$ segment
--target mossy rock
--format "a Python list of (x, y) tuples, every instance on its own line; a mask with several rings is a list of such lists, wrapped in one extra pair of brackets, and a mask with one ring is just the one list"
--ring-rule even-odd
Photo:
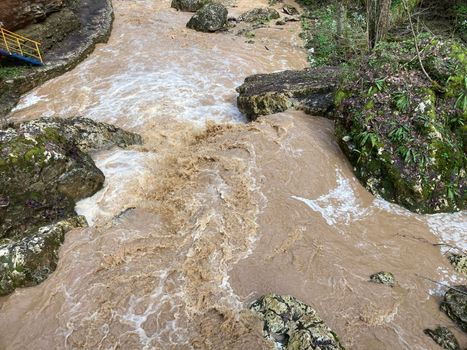
[(416, 212), (423, 213), (451, 212), (467, 208), (466, 151), (466, 141), (467, 105), (458, 101), (467, 93), (466, 77), (467, 62), (457, 46), (442, 44), (436, 40), (431, 40), (426, 50), (434, 53), (432, 57), (424, 57), (425, 61), (435, 58), (447, 63), (437, 70), (441, 80), (434, 85), (409, 59), (415, 54), (407, 42), (387, 44), (384, 49), (380, 47), (368, 58), (355, 62), (342, 77), (342, 81), (336, 95), (337, 112), (335, 130), (340, 146), (353, 165), (357, 176), (371, 192)]
[(239, 19), (240, 21), (249, 22), (267, 22), (273, 19), (277, 19), (281, 17), (280, 16), (279, 12), (272, 8), (268, 7), (266, 8), (255, 8), (244, 13), (240, 15)]
[(372, 274), (370, 277), (370, 281), (376, 283), (383, 284), (392, 287), (394, 287), (395, 283), (395, 278), (393, 274), (389, 272), (377, 272), (379, 273)]
[(187, 24), (187, 27), (201, 32), (215, 32), (221, 30), (227, 25), (228, 11), (224, 5), (216, 3), (209, 3), (197, 11)]
[(452, 332), (446, 327), (438, 326), (435, 330), (428, 329), (424, 329), (424, 333), (431, 337), (440, 347), (446, 350), (461, 350), (460, 346), (456, 338)]
[(451, 254), (447, 257), (452, 266), (453, 265), (456, 271), (467, 276), (467, 255), (459, 254)]
[(344, 349), (337, 336), (324, 322), (317, 314), (314, 309), (295, 298), (290, 296), (284, 296), (273, 294), (267, 294), (251, 304), (250, 309), (261, 317), (264, 321), (264, 336), (274, 342), (280, 344), (281, 348), (289, 350), (311, 350), (315, 349), (328, 350), (340, 350)]
[(445, 294), (444, 299), (441, 305), (441, 309), (465, 332), (467, 332), (467, 286), (463, 285), (459, 285), (449, 289)]

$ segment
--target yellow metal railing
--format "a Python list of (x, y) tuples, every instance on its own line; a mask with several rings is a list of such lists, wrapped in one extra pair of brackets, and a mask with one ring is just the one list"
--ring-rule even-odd
[(40, 43), (12, 32), (0, 27), (0, 49), (2, 49), (10, 54), (17, 54), (27, 58), (32, 58), (41, 62), (44, 63), (40, 48)]

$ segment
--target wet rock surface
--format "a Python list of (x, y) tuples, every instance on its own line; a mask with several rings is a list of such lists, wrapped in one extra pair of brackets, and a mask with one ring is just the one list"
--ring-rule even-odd
[(259, 315), (264, 321), (264, 334), (266, 338), (289, 350), (308, 350), (316, 349), (327, 350), (344, 349), (335, 333), (330, 329), (311, 307), (291, 296), (282, 296), (274, 294), (270, 294), (262, 297), (250, 305), (250, 309)]
[(334, 104), (334, 92), (337, 86), (338, 69), (331, 67), (319, 68), (300, 71), (286, 71), (270, 74), (259, 74), (247, 77), (241, 86), (236, 89), (239, 94), (237, 101), (238, 107), (251, 121), (262, 115), (268, 115), (285, 111), (290, 108), (295, 109), (302, 110), (309, 114), (330, 117)]
[(465, 332), (467, 332), (467, 285), (460, 285), (450, 289), (445, 293), (444, 299), (441, 305), (441, 309)]
[(211, 1), (209, 0), (173, 0), (171, 4), (171, 7), (181, 11), (191, 12), (195, 12), (202, 8), (205, 5)]
[[(18, 249), (28, 256), (28, 268), (35, 270), (35, 257), (42, 258), (30, 243), (43, 240), (42, 248), (56, 250), (60, 243), (54, 237), (60, 232), (59, 236), (73, 226), (82, 226), (82, 219), (63, 224), (58, 228), (43, 228), (47, 225), (76, 217), (74, 209), (76, 201), (92, 195), (102, 188), (105, 179), (103, 174), (96, 166), (87, 152), (110, 147), (115, 145), (123, 147), (141, 142), (141, 138), (137, 135), (121, 130), (113, 126), (83, 118), (74, 118), (67, 120), (56, 118), (50, 118), (27, 122), (0, 130), (0, 250), (4, 253), (2, 260), (14, 262), (4, 265), (0, 278), (5, 281), (0, 294), (11, 292), (12, 288), (27, 285), (41, 280), (42, 272), (38, 278), (34, 273), (26, 273), (18, 280), (12, 277), (17, 265), (13, 256)], [(48, 260), (49, 266), (55, 259)], [(44, 272), (44, 264), (39, 269)], [(26, 253), (32, 249), (34, 254)], [(42, 233), (51, 231), (46, 236)], [(22, 265), (21, 269), (27, 268)]]
[(0, 295), (5, 295), (10, 293), (19, 287), (26, 287), (35, 285), (45, 280), (50, 273), (55, 270), (58, 260), (58, 250), (64, 239), (66, 233), (73, 229), (87, 226), (85, 218), (81, 216), (77, 216), (46, 226), (42, 227), (33, 233), (19, 240), (9, 243), (0, 245)]
[(452, 332), (447, 328), (442, 326), (438, 326), (435, 330), (428, 329), (424, 329), (424, 333), (431, 337), (440, 347), (446, 350), (461, 350), (460, 346), (456, 338)]
[(227, 23), (228, 14), (228, 10), (224, 5), (216, 3), (209, 3), (196, 12), (196, 13), (190, 20), (187, 24), (187, 27), (198, 31), (205, 32), (215, 32), (220, 30), (224, 28)]
[(256, 8), (246, 12), (242, 14), (239, 18), (240, 21), (249, 22), (266, 22), (271, 20), (280, 18), (280, 15), (275, 9), (267, 7), (269, 8)]
[(370, 281), (376, 283), (383, 284), (392, 287), (395, 285), (395, 279), (393, 274), (389, 272), (385, 272), (383, 271), (371, 275), (370, 277)]

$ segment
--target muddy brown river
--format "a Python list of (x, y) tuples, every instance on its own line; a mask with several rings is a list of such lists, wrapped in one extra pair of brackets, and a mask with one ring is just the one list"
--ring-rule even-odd
[[(68, 232), (56, 271), (39, 286), (22, 289), (0, 299), (0, 349), (273, 349), (275, 345), (262, 339), (262, 323), (246, 311), (249, 302), (269, 292), (293, 295), (314, 307), (330, 327), (337, 332), (347, 349), (440, 349), (422, 330), (439, 324), (448, 326), (466, 348), (467, 339), (437, 307), (446, 288), (419, 276), (446, 284), (466, 284), (466, 279), (454, 271), (443, 255), (452, 245), (467, 250), (467, 212), (420, 216), (371, 195), (359, 184), (334, 138), (332, 121), (295, 112), (282, 113), (247, 124), (235, 106), (236, 88), (247, 75), (307, 67), (306, 56), (299, 38), (300, 23), (257, 29), (253, 44), (232, 32), (204, 34), (184, 28), (191, 15), (170, 9), (170, 0), (113, 0), (116, 18), (109, 44), (99, 46), (90, 57), (73, 70), (26, 94), (9, 118), (16, 121), (54, 115), (67, 116), (82, 115), (140, 133), (145, 139), (144, 145), (125, 150), (113, 149), (93, 154), (93, 158), (106, 175), (105, 189), (77, 204), (77, 212), (87, 217), (90, 228)], [(394, 288), (367, 282), (370, 274), (384, 270), (394, 272), (397, 282)], [(267, 0), (239, 0), (229, 10), (232, 16), (259, 5), (266, 6)]]

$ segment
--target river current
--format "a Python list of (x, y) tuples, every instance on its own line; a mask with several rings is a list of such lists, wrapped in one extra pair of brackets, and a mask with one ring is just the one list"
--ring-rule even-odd
[[(466, 284), (466, 278), (456, 273), (443, 255), (454, 246), (467, 250), (467, 213), (418, 215), (371, 195), (358, 181), (335, 140), (332, 121), (295, 111), (264, 117), (248, 124), (236, 107), (236, 88), (250, 74), (304, 68), (308, 65), (299, 35), (300, 23), (257, 29), (253, 43), (232, 31), (213, 34), (198, 33), (184, 27), (192, 14), (171, 10), (169, 0), (114, 0), (115, 22), (111, 38), (75, 69), (27, 93), (9, 117), (14, 122), (46, 116), (84, 116), (142, 134), (145, 144), (124, 150), (114, 149), (93, 153), (93, 158), (106, 177), (104, 189), (77, 204), (76, 211), (86, 217), (91, 227), (67, 233), (56, 271), (40, 286), (22, 289), (0, 299), (0, 349), (273, 349), (273, 345), (262, 339), (262, 323), (246, 311), (249, 302), (269, 292), (292, 295), (313, 306), (349, 349), (439, 349), (422, 331), (440, 324), (451, 328), (465, 348), (466, 338), (438, 308), (446, 284)], [(368, 282), (370, 274), (381, 271), (392, 271), (398, 283), (393, 288)], [(237, 0), (228, 10), (234, 17), (248, 9), (267, 5), (267, 0)]]

